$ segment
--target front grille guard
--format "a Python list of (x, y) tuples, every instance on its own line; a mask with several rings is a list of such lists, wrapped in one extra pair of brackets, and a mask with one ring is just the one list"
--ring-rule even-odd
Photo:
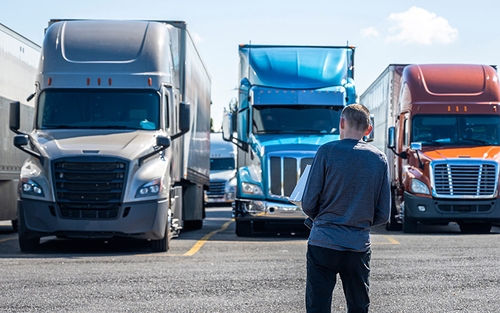
[(93, 219), (107, 219), (116, 217), (124, 196), (127, 178), (127, 162), (117, 158), (94, 158), (90, 161), (86, 158), (65, 158), (56, 160), (51, 163), (54, 189), (61, 216), (62, 218)]
[(493, 161), (476, 160), (466, 159), (450, 159), (442, 161), (432, 161), (430, 165), (431, 177), (432, 196), (437, 198), (454, 199), (488, 199), (495, 198), (498, 194), (498, 181), (499, 171), (497, 163)]
[(306, 166), (311, 164), (314, 157), (315, 152), (303, 152), (294, 151), (290, 152), (270, 153), (267, 158), (267, 168), (268, 196), (272, 199), (288, 201), (289, 196), (290, 196)]
[(215, 181), (210, 181), (209, 189), (206, 192), (207, 196), (210, 197), (217, 197), (224, 196), (225, 192), (225, 187), (226, 181), (222, 180), (221, 181), (217, 181), (213, 180)]

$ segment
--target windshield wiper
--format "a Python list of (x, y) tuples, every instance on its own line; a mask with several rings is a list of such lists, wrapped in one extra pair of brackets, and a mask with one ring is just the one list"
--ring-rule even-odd
[(325, 130), (309, 129), (302, 129), (298, 130), (291, 131), (289, 132), (298, 133), (327, 133), (327, 131)]
[(443, 146), (444, 144), (445, 143), (441, 142), (435, 140), (421, 140), (423, 141), (418, 141), (420, 142), (424, 145), (434, 145)]
[(108, 125), (104, 126), (88, 126), (84, 128), (93, 129), (128, 129), (129, 127), (121, 125)]
[(288, 131), (278, 130), (261, 130), (256, 133), (261, 134), (276, 134), (285, 133)]
[(43, 124), (42, 129), (79, 129), (84, 128), (79, 126), (61, 125), (44, 125)]
[(487, 144), (491, 144), (491, 142), (479, 139), (466, 138), (463, 138), (459, 140), (462, 141), (469, 141), (478, 143)]

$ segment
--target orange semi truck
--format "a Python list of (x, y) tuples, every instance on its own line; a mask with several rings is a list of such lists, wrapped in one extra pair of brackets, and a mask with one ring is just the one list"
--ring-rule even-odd
[(496, 70), (493, 66), (473, 64), (391, 64), (384, 71), (367, 89), (360, 97), (360, 102), (369, 108), (374, 117), (374, 145), (386, 153), (390, 165), (393, 196), (391, 218), (386, 227), (390, 230), (402, 230), (406, 233), (415, 233), (421, 223), (442, 224), (457, 223), (463, 233), (489, 233), (493, 223), (500, 223), (499, 177), (500, 147), (500, 87)]

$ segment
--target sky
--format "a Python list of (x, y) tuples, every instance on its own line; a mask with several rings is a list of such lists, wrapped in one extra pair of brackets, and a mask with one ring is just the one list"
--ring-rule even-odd
[(420, 1), (390, 0), (386, 1), (361, 0), (357, 1), (317, 0), (300, 1), (292, 0), (253, 0), (249, 1), (227, 0), (143, 0), (139, 1), (123, 0), (92, 0), (80, 1), (58, 0), (0, 0), (0, 23), (6, 26), (37, 44), (42, 45), (44, 31), (50, 19), (107, 19), (180, 20), (185, 21), (211, 77), (212, 87), (212, 98), (211, 115), (216, 130), (220, 128), (223, 112), (237, 96), (238, 76), (238, 44), (310, 45), (331, 46), (355, 46), (355, 82), (358, 96), (362, 94), (389, 64), (430, 63), (473, 63), (500, 65), (500, 25), (498, 17), (500, 10), (500, 1), (482, 0), (468, 1), (444, 0)]

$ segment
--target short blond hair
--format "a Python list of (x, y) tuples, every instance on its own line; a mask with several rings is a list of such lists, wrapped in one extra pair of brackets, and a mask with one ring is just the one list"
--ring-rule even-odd
[(370, 122), (370, 111), (364, 106), (360, 104), (351, 104), (342, 109), (341, 117), (347, 122), (350, 127), (359, 131), (365, 131), (369, 128)]

